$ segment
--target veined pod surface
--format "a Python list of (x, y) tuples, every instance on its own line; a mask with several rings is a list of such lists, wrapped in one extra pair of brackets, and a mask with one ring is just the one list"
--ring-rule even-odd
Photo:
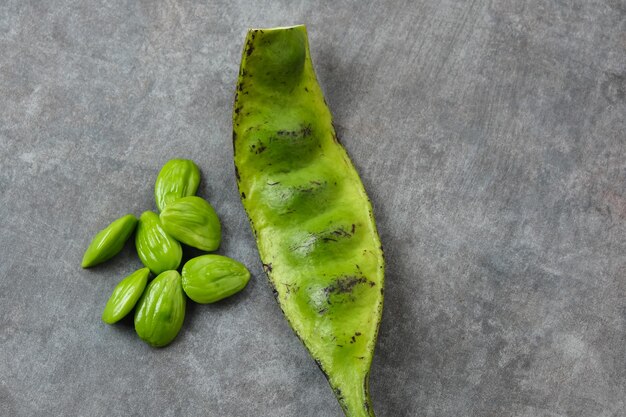
[(161, 211), (171, 202), (179, 198), (195, 194), (199, 185), (200, 179), (200, 172), (194, 161), (183, 159), (174, 159), (167, 162), (163, 167), (159, 173), (156, 180), (154, 193), (157, 207)]
[(230, 258), (223, 256), (210, 254), (197, 257), (190, 260), (183, 266), (182, 273), (182, 282), (183, 288), (188, 297), (197, 303), (204, 304), (215, 302), (230, 296), (242, 290), (247, 284), (250, 278), (250, 273), (244, 265)]
[(106, 323), (111, 324), (115, 323), (127, 315), (136, 304), (145, 289), (150, 272), (149, 268), (143, 268), (136, 271), (125, 278), (116, 286), (104, 309), (102, 316), (102, 320)]
[(180, 198), (172, 202), (161, 212), (160, 217), (163, 227), (169, 234), (179, 241), (187, 245), (206, 251), (213, 251), (219, 248), (221, 236), (221, 227), (219, 219), (213, 207), (205, 200), (196, 196), (189, 196)]
[(180, 331), (185, 317), (186, 299), (183, 293), (180, 274), (173, 269), (160, 274), (149, 284), (137, 306), (134, 319), (135, 329), (140, 338), (152, 346), (157, 347), (162, 347), (171, 343)]
[(243, 53), (234, 107), (233, 124), (234, 159), (237, 181), (243, 205), (249, 217), (263, 264), (278, 301), (288, 321), (327, 377), (346, 416), (351, 417), (374, 417), (368, 386), (368, 377), (383, 307), (384, 261), (370, 202), (353, 164), (337, 139), (330, 113), (315, 75), (310, 56), (305, 26), (269, 29), (253, 29), (248, 32)]
[(182, 259), (182, 249), (180, 243), (168, 234), (162, 226), (159, 217), (156, 213), (149, 211), (145, 211), (140, 217), (135, 238), (136, 248), (139, 257), (144, 265), (157, 275), (167, 270), (177, 269)]
[(111, 258), (121, 251), (125, 243), (136, 228), (137, 223), (137, 219), (133, 214), (128, 214), (114, 221), (95, 235), (85, 253), (84, 254), (81, 265), (85, 269), (101, 263)]

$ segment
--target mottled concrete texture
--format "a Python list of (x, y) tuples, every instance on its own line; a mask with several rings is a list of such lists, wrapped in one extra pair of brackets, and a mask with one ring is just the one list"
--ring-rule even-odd
[[(440, 0), (363, 2), (251, 1), (0, 0), (0, 416), (86, 416), (337, 417), (342, 414), (325, 380), (284, 320), (263, 274), (252, 234), (236, 191), (231, 146), (231, 113), (238, 65), (246, 28), (307, 23), (316, 69), (341, 136), (371, 196), (388, 261), (385, 311), (371, 375), (372, 396), (379, 417), (453, 417), (626, 417), (626, 4), (621, 0)], [(121, 214), (153, 209), (152, 186), (161, 164), (173, 157), (194, 158), (205, 176), (199, 194), (211, 200), (224, 223), (224, 244), (219, 252), (243, 261), (254, 275), (246, 291), (215, 306), (190, 305), (183, 331), (169, 348), (153, 350), (136, 338), (131, 319), (112, 327), (99, 321), (102, 308), (117, 281), (140, 266), (131, 244), (110, 263), (86, 272), (78, 265), (92, 234)]]

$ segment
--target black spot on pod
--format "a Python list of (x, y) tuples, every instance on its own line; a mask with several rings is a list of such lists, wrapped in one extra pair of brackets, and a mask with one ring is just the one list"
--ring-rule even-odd
[(343, 400), (343, 395), (340, 389), (335, 387), (334, 392), (337, 398), (341, 400), (342, 398)]
[(375, 283), (366, 279), (365, 277), (349, 276), (343, 276), (338, 278), (330, 285), (324, 288), (324, 293), (328, 296), (333, 293), (344, 294), (351, 293), (357, 285), (367, 283), (371, 286), (375, 285)]
[(241, 193), (241, 198), (244, 199), (246, 198), (246, 196), (244, 192)]

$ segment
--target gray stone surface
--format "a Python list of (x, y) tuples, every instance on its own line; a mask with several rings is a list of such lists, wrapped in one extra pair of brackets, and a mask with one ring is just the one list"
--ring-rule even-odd
[[(282, 317), (263, 274), (253, 238), (237, 194), (231, 158), (231, 112), (238, 66), (246, 27), (307, 23), (315, 65), (342, 139), (361, 174), (372, 199), (388, 261), (386, 305), (371, 377), (372, 393), (378, 416), (626, 417), (626, 4), (621, 0), (546, 0), (329, 2), (0, 0), (0, 416), (90, 416), (333, 417), (342, 414), (324, 378)], [(101, 310), (116, 282), (141, 265), (130, 245), (110, 263), (86, 272), (79, 267), (83, 251), (94, 232), (124, 213), (154, 209), (151, 186), (161, 165), (172, 157), (193, 158), (205, 177), (199, 193), (212, 202), (223, 220), (225, 240), (220, 252), (243, 261), (254, 274), (247, 290), (215, 306), (190, 305), (183, 330), (173, 345), (157, 351), (136, 338), (131, 319), (112, 327), (100, 322)]]

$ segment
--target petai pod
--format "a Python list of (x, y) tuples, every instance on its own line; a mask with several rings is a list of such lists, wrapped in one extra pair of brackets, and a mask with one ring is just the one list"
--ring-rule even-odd
[(264, 267), (281, 308), (292, 327), (326, 376), (346, 416), (351, 417), (374, 417), (368, 386), (368, 377), (383, 307), (384, 261), (370, 202), (355, 168), (336, 136), (330, 113), (315, 75), (311, 60), (305, 26), (281, 28), (249, 30), (245, 43), (234, 104), (233, 131), (235, 172), (242, 202), (250, 220)]
[(111, 258), (121, 251), (125, 243), (136, 228), (137, 223), (137, 219), (133, 214), (128, 214), (114, 221), (105, 228), (96, 234), (92, 240), (83, 257), (81, 265), (85, 269), (101, 263)]
[(174, 159), (167, 162), (158, 174), (155, 184), (155, 198), (158, 209), (161, 211), (171, 202), (179, 198), (195, 194), (199, 185), (200, 179), (200, 172), (194, 161), (183, 159)]
[(134, 319), (135, 329), (140, 338), (154, 347), (162, 347), (172, 342), (182, 327), (185, 315), (186, 301), (182, 288), (180, 274), (173, 269), (160, 274), (149, 284), (137, 306)]
[(197, 303), (204, 304), (215, 302), (230, 296), (242, 290), (247, 284), (250, 278), (250, 273), (244, 265), (228, 257), (217, 255), (203, 255), (190, 260), (183, 266), (182, 273), (182, 282), (183, 288), (188, 297)]
[(136, 271), (125, 278), (116, 286), (104, 309), (102, 316), (102, 320), (106, 323), (111, 324), (115, 323), (127, 315), (137, 303), (143, 292), (146, 286), (150, 272), (149, 268), (143, 268)]
[(187, 245), (206, 251), (213, 251), (219, 248), (221, 233), (221, 227), (219, 219), (213, 207), (205, 200), (196, 196), (189, 196), (180, 198), (172, 202), (161, 212), (160, 217), (163, 228), (172, 236), (179, 241)]
[(177, 269), (180, 264), (182, 257), (182, 249), (180, 243), (171, 236), (163, 229), (158, 215), (150, 211), (145, 211), (140, 217), (135, 238), (136, 250), (143, 264), (147, 267), (155, 274), (159, 274), (163, 271)]

